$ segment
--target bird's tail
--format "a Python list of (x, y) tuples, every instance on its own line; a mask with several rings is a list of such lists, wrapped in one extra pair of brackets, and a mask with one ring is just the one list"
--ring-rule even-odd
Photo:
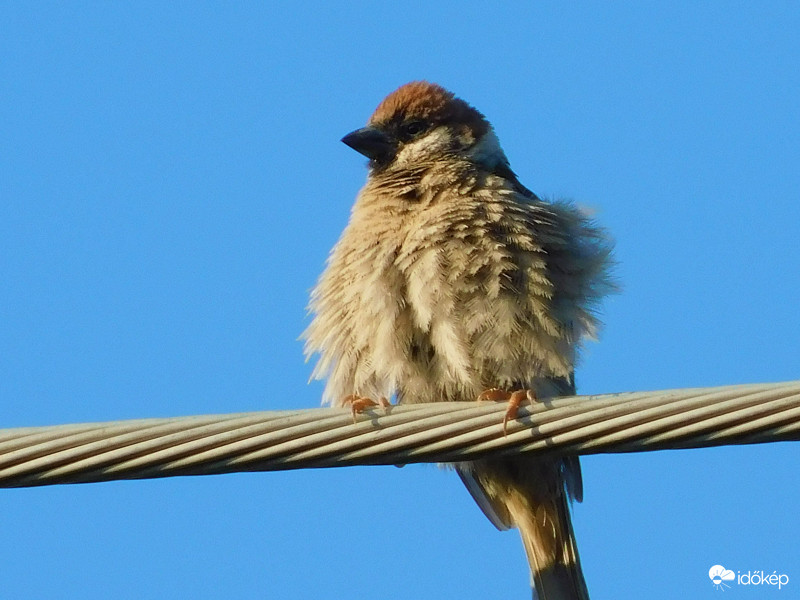
[(589, 595), (582, 571), (570, 515), (570, 509), (567, 498), (562, 494), (547, 500), (553, 500), (533, 507), (524, 501), (518, 507), (512, 495), (507, 506), (520, 533), (530, 567), (534, 600), (589, 600)]
[(581, 499), (580, 467), (576, 460), (571, 461), (531, 459), (515, 460), (502, 459), (478, 461), (467, 466), (458, 465), (457, 470), (467, 488), (485, 514), (499, 530), (518, 527), (529, 563), (534, 600), (589, 600), (588, 590), (582, 572), (570, 514), (570, 498)]

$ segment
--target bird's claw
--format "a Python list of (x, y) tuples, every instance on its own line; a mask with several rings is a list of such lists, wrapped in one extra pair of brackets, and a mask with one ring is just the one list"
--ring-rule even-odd
[(356, 423), (356, 415), (362, 413), (368, 409), (379, 406), (386, 409), (392, 405), (385, 397), (381, 397), (378, 402), (375, 401), (368, 397), (363, 397), (356, 394), (350, 394), (340, 401), (343, 406), (350, 406), (354, 424)]
[(524, 389), (516, 390), (512, 392), (498, 388), (490, 388), (481, 393), (476, 400), (481, 401), (507, 402), (507, 409), (504, 416), (503, 423), (503, 433), (507, 436), (507, 425), (509, 421), (517, 418), (519, 408), (525, 401), (534, 401), (536, 397), (533, 391)]

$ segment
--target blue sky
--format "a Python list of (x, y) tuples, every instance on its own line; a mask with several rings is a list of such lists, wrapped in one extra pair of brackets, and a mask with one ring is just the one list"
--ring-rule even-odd
[[(305, 385), (310, 371), (297, 338), (307, 323), (306, 300), (366, 175), (364, 160), (338, 140), (363, 124), (380, 99), (403, 82), (424, 77), (450, 88), (489, 116), (521, 181), (540, 195), (569, 197), (591, 207), (615, 236), (623, 293), (606, 303), (602, 341), (591, 345), (577, 374), (580, 392), (589, 393), (791, 380), (799, 377), (800, 301), (800, 7), (790, 2), (603, 3), (409, 4), (354, 2), (335, 7), (310, 3), (18, 3), (0, 8), (0, 426), (8, 427), (148, 417), (316, 407), (322, 385)], [(359, 598), (528, 597), (527, 571), (517, 534), (495, 532), (452, 473), (422, 465), (203, 477), (0, 491), (0, 591), (8, 598)], [(714, 598), (708, 567), (787, 573), (792, 587), (800, 586), (798, 445), (761, 446), (584, 458), (585, 500), (574, 517), (586, 578), (594, 598)], [(788, 591), (732, 587), (730, 597), (770, 598)]]

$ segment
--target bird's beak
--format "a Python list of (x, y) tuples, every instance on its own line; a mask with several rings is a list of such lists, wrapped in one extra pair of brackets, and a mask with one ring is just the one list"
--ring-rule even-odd
[(391, 139), (384, 133), (378, 129), (370, 126), (367, 126), (349, 133), (343, 137), (341, 141), (361, 154), (378, 163), (387, 162), (392, 158), (396, 149)]

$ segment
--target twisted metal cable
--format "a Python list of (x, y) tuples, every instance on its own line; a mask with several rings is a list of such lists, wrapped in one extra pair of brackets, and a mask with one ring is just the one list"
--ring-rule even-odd
[(355, 418), (345, 409), (318, 409), (167, 418), (0, 430), (0, 488), (162, 477), (320, 467), (462, 461), (485, 457), (524, 453), (589, 454), (800, 440), (800, 381), (557, 398), (520, 408), (518, 419), (509, 423), (506, 436), (502, 428), (505, 403), (434, 403), (371, 409)]

